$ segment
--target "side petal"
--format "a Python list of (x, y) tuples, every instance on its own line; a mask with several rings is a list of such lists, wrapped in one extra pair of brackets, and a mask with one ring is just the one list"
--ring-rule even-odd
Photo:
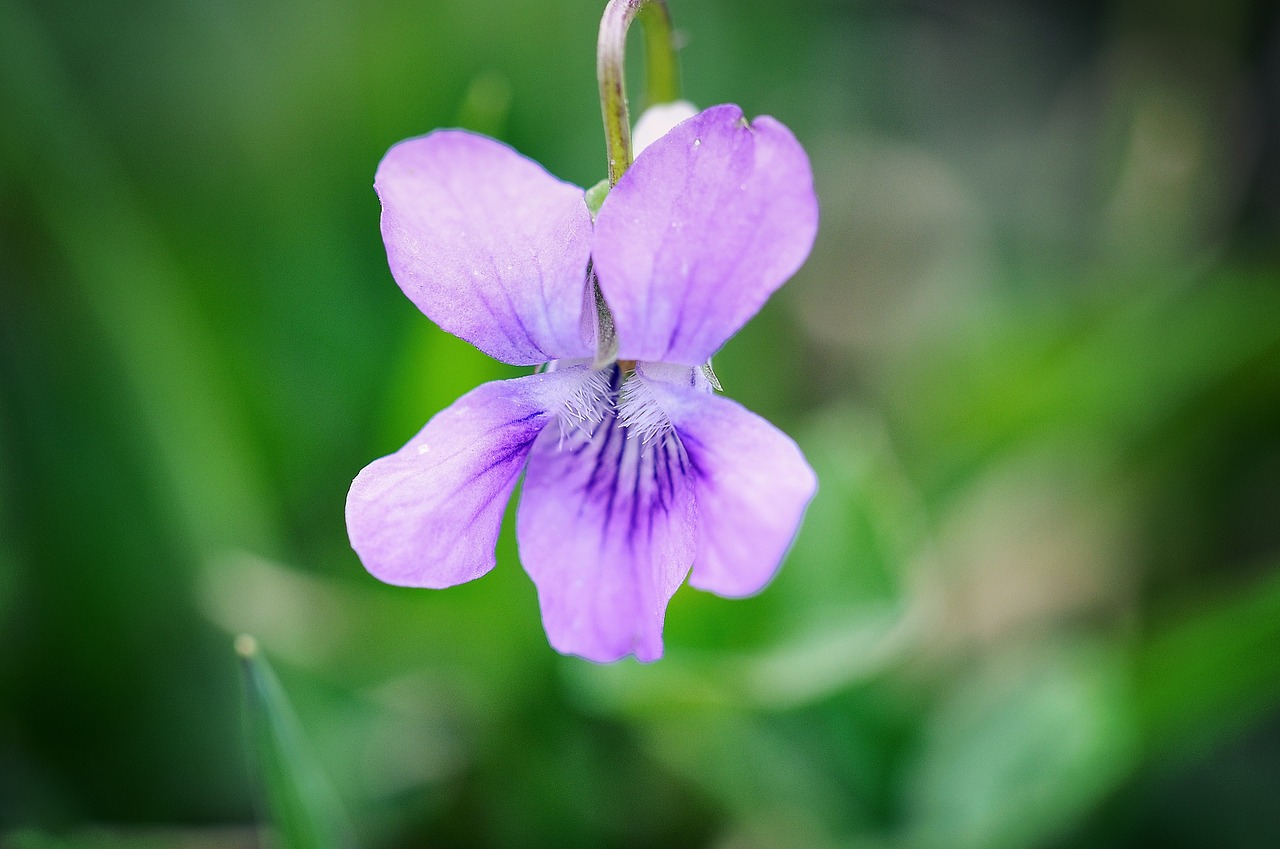
[(537, 587), (545, 630), (554, 649), (600, 662), (611, 662), (633, 653), (639, 661), (653, 661), (662, 655), (662, 631), (667, 603), (688, 572), (695, 553), (695, 518), (693, 497), (685, 475), (688, 461), (673, 434), (646, 442), (608, 415), (592, 432), (574, 431), (563, 436), (552, 427), (543, 432), (532, 449), (517, 516), (517, 535), (522, 563)]
[(581, 308), (591, 241), (591, 222), (582, 189), (556, 179), (537, 164), (497, 141), (461, 130), (443, 130), (394, 145), (376, 170), (375, 187), (383, 206), (381, 228), (393, 277), (412, 302), (437, 324), (503, 362), (528, 366), (557, 358), (590, 356), (593, 352), (580, 334)]
[(798, 530), (806, 507), (818, 488), (816, 476), (794, 441), (767, 421), (733, 401), (695, 388), (650, 380), (653, 395), (669, 417), (687, 453), (698, 514), (698, 548), (689, 584), (726, 597), (750, 596), (764, 587), (777, 571)]
[(436, 415), (401, 449), (368, 465), (355, 479), (347, 496), (346, 519), (350, 542), (368, 571), (384, 582), (405, 586), (441, 588), (472, 580), (493, 568), (495, 546), (504, 510), (534, 440), (579, 382), (573, 370), (482, 384)]
[(817, 231), (818, 209), (808, 157), (787, 127), (766, 115), (747, 125), (738, 106), (722, 105), (708, 109), (672, 129), (645, 149), (608, 195), (596, 219), (593, 253), (594, 267), (615, 320), (621, 358), (698, 365), (707, 361), (806, 260)]

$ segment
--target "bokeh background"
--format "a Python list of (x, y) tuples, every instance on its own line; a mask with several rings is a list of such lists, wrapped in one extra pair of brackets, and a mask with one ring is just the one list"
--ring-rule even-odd
[[(1280, 13), (1268, 2), (984, 2), (673, 0), (686, 96), (702, 105), (731, 101), (788, 123), (811, 152), (824, 217), (810, 263), (716, 359), (726, 392), (795, 435), (818, 471), (822, 488), (783, 572), (761, 596), (733, 603), (683, 588), (669, 609), (665, 660), (601, 667), (553, 653), (508, 527), (493, 574), (441, 593), (380, 586), (348, 549), (341, 510), (352, 476), (477, 382), (516, 374), (435, 328), (399, 293), (385, 267), (371, 182), (378, 159), (394, 141), (446, 125), (492, 133), (581, 186), (605, 173), (593, 60), (600, 0), (210, 0), (0, 0), (0, 846), (234, 848), (258, 845), (274, 817), (288, 846), (980, 849), (1280, 846)], [(242, 631), (257, 637), (258, 659), (243, 665), (231, 646)]]

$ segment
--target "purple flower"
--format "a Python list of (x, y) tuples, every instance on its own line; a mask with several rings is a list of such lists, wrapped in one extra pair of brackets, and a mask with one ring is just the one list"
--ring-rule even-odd
[[(407, 296), (433, 321), (499, 360), (516, 365), (550, 365), (538, 374), (483, 384), (431, 419), (402, 449), (365, 467), (351, 486), (346, 513), (351, 542), (369, 571), (388, 584), (440, 588), (475, 579), (493, 567), (501, 518), (521, 470), (526, 472), (516, 525), (521, 561), (537, 587), (545, 630), (555, 649), (603, 662), (633, 654), (642, 662), (660, 658), (666, 605), (687, 574), (695, 587), (733, 598), (755, 593), (775, 574), (816, 488), (816, 478), (794, 442), (763, 419), (715, 393), (703, 365), (803, 263), (814, 241), (818, 214), (808, 157), (788, 129), (768, 116), (747, 124), (739, 107), (721, 104), (685, 120), (645, 149), (608, 195), (593, 222), (580, 190), (494, 140), (459, 130), (439, 131), (395, 145), (380, 164), (374, 184), (383, 204), (382, 231), (393, 276)], [(618, 362), (597, 369), (593, 272), (614, 319)]]

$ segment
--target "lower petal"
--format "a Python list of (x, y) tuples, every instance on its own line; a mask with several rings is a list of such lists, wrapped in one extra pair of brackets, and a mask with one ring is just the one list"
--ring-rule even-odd
[(354, 480), (347, 499), (346, 516), (350, 541), (368, 571), (381, 580), (395, 585), (438, 588), (459, 584), (481, 576), (493, 567), (495, 546), (504, 510), (533, 442), (581, 382), (581, 368), (483, 384), (431, 419), (424, 428), (401, 449), (368, 465)]
[(532, 449), (517, 517), (517, 533), (523, 565), (537, 586), (544, 624), (550, 643), (559, 651), (606, 663), (633, 653), (641, 661), (655, 660), (662, 654), (662, 631), (667, 603), (687, 574), (695, 556), (695, 505), (687, 477), (688, 461), (674, 433), (660, 434), (649, 440), (609, 415), (589, 433), (585, 429), (563, 433), (552, 427), (544, 431)]
[(686, 451), (692, 468), (691, 480), (698, 511), (698, 549), (689, 583), (694, 587), (728, 597), (743, 597), (760, 591), (776, 573), (799, 528), (805, 510), (817, 489), (817, 478), (795, 442), (764, 419), (731, 400), (694, 388), (649, 380), (655, 396), (673, 424)]

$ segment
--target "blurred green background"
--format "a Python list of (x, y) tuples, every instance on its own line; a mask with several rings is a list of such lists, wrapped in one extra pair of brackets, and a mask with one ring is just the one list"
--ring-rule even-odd
[[(599, 668), (549, 649), (508, 527), (489, 577), (445, 592), (389, 588), (368, 577), (347, 544), (341, 511), (350, 479), (476, 382), (516, 374), (435, 328), (399, 293), (385, 266), (371, 181), (390, 144), (444, 125), (490, 132), (580, 186), (605, 174), (593, 59), (600, 0), (272, 0), (0, 1), (0, 846), (251, 847), (274, 816), (289, 846), (962, 849), (1280, 846), (1280, 14), (1271, 2), (893, 2), (673, 0), (686, 95), (700, 105), (731, 101), (788, 123), (811, 152), (824, 218), (810, 263), (716, 359), (726, 392), (795, 435), (818, 471), (822, 487), (785, 569), (762, 596), (733, 603), (683, 588), (668, 612), (666, 659)], [(242, 677), (232, 641), (251, 632), (261, 647)]]

